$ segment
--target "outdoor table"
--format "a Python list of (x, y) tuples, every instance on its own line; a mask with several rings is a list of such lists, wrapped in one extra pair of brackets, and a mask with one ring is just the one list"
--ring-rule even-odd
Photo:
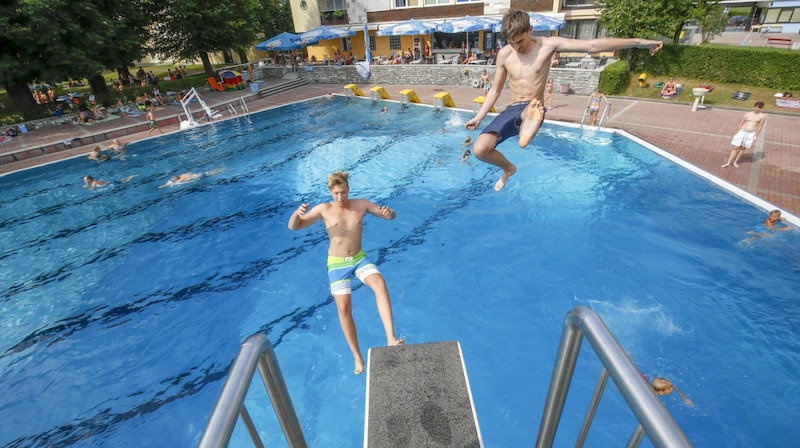
[(581, 62), (571, 62), (566, 64), (565, 63), (565, 67), (571, 69), (577, 69), (581, 67)]

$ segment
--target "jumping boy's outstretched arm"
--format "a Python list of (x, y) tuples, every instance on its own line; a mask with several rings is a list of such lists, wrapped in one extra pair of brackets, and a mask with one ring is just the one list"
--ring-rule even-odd
[(623, 49), (628, 48), (649, 48), (652, 56), (664, 46), (662, 41), (635, 38), (604, 38), (588, 40), (572, 39), (554, 36), (545, 38), (542, 41), (554, 51), (575, 51), (593, 53)]

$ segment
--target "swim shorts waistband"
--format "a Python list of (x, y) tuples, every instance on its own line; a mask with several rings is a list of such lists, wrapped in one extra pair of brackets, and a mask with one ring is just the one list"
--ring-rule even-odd
[(366, 255), (362, 249), (353, 256), (349, 257), (344, 257), (328, 255), (327, 262), (328, 266), (345, 263), (352, 263), (353, 261), (357, 261), (366, 257)]

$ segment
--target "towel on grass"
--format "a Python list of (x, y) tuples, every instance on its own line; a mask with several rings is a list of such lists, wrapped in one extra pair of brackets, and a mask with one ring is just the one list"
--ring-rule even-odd
[(733, 99), (741, 100), (744, 101), (750, 98), (751, 93), (747, 92), (740, 92), (736, 91), (732, 96)]

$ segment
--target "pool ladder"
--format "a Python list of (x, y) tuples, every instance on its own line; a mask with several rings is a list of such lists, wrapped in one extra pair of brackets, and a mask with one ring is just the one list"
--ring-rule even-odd
[[(588, 307), (579, 306), (571, 310), (566, 317), (536, 443), (537, 448), (552, 447), (557, 431), (583, 338), (587, 339), (603, 366), (575, 445), (582, 448), (609, 378), (613, 380), (637, 420), (637, 424), (626, 446), (631, 448), (638, 447), (646, 434), (656, 447), (691, 447), (692, 445), (600, 317)], [(264, 446), (243, 402), (257, 367), (290, 448), (307, 448), (306, 442), (292, 404), (271, 343), (263, 334), (254, 334), (243, 343), (230, 371), (198, 446), (202, 448), (227, 447), (238, 418), (242, 419), (256, 448)], [(425, 392), (420, 390), (420, 395), (407, 397), (417, 401)], [(396, 434), (403, 434), (404, 427), (393, 428)]]
[[(606, 104), (597, 125), (598, 129), (606, 126), (608, 122), (610, 116), (611, 106), (610, 104)], [(581, 121), (580, 126), (582, 127), (584, 126), (589, 113), (589, 108), (587, 107), (584, 111)]]

